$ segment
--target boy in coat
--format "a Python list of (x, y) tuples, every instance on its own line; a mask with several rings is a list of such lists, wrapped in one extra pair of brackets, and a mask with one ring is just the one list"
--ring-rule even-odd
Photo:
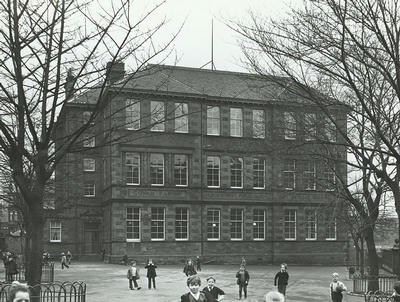
[(283, 263), (282, 262), (280, 271), (275, 275), (274, 282), (274, 286), (277, 286), (278, 288), (278, 292), (279, 292), (284, 295), (285, 295), (286, 291), (286, 288), (288, 284), (289, 275), (287, 272), (287, 265)]
[(153, 288), (156, 289), (155, 280), (156, 274), (156, 270), (157, 266), (153, 264), (152, 259), (150, 259), (149, 258), (148, 263), (145, 267), (147, 270), (148, 285), (148, 289), (151, 289), (151, 281), (153, 284)]

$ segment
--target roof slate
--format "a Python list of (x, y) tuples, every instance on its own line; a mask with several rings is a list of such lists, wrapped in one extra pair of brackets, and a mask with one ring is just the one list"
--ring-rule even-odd
[[(131, 75), (126, 75), (123, 80), (113, 84), (109, 88), (124, 91), (143, 92), (155, 94), (175, 94), (201, 98), (229, 100), (243, 100), (260, 102), (285, 103), (309, 103), (305, 98), (301, 98), (298, 94), (291, 93), (293, 86), (288, 89), (288, 85), (292, 82), (287, 78), (271, 76), (262, 76), (254, 74), (211, 70), (197, 68), (183, 67), (164, 65), (148, 65), (146, 69)], [(82, 94), (82, 95), (71, 100), (70, 103), (92, 103), (97, 101), (98, 89), (94, 88), (91, 92)]]

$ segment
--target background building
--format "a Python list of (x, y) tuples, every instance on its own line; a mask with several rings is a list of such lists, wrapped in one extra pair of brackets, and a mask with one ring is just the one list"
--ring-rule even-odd
[[(96, 255), (104, 248), (109, 261), (119, 261), (124, 254), (139, 260), (151, 258), (161, 262), (181, 262), (188, 257), (199, 255), (206, 261), (239, 263), (241, 257), (245, 256), (248, 262), (341, 264), (347, 259), (347, 235), (336, 222), (338, 200), (335, 193), (335, 172), (346, 176), (346, 167), (321, 154), (334, 147), (339, 157), (346, 157), (345, 151), (336, 146), (337, 135), (335, 124), (324, 117), (321, 112), (304, 98), (284, 88), (290, 81), (282, 78), (267, 78), (249, 74), (169, 66), (152, 66), (125, 82), (120, 80), (124, 77), (124, 65), (120, 62), (112, 69), (113, 79), (90, 128), (77, 143), (76, 152), (71, 152), (58, 166), (56, 172), (56, 213), (48, 222), (49, 233), (45, 237), (50, 253), (68, 250), (77, 255)], [(73, 98), (59, 115), (57, 142), (90, 117), (95, 105), (90, 102), (95, 90), (85, 95)], [(345, 112), (333, 107), (330, 111), (337, 124), (345, 130), (346, 124)]]

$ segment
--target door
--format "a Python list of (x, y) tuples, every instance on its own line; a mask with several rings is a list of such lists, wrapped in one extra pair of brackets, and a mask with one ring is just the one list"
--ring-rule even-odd
[(100, 236), (99, 227), (99, 223), (97, 222), (85, 222), (84, 227), (84, 254), (92, 254), (99, 253), (100, 249), (100, 242), (99, 240)]

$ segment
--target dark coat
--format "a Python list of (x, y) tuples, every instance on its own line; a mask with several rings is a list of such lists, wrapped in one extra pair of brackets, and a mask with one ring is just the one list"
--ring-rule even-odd
[(209, 286), (205, 287), (204, 287), (202, 291), (206, 294), (207, 298), (213, 302), (217, 301), (218, 296), (221, 295), (225, 295), (224, 291), (219, 288), (215, 286), (211, 289), (211, 292), (208, 287)]
[[(211, 302), (203, 292), (200, 292), (200, 295), (199, 300), (196, 301), (200, 302)], [(191, 294), (189, 293), (187, 293), (181, 296), (181, 302), (190, 302), (190, 296)]]
[(7, 268), (7, 273), (10, 275), (18, 274), (17, 264), (14, 258), (11, 258), (8, 262)]
[(245, 279), (244, 282), (245, 283), (241, 282), (240, 277), (240, 272), (239, 270), (236, 274), (237, 282), (238, 285), (242, 283), (242, 284), (248, 284), (249, 280), (250, 279), (249, 274), (247, 270), (244, 270), (244, 275)]
[(275, 275), (274, 282), (275, 287), (277, 284), (280, 285), (287, 285), (288, 283), (289, 275), (286, 271), (282, 272), (280, 271)]
[(157, 266), (153, 264), (148, 264), (144, 267), (147, 269), (147, 278), (153, 278), (157, 276), (156, 274), (156, 270), (154, 270), (158, 267)]

